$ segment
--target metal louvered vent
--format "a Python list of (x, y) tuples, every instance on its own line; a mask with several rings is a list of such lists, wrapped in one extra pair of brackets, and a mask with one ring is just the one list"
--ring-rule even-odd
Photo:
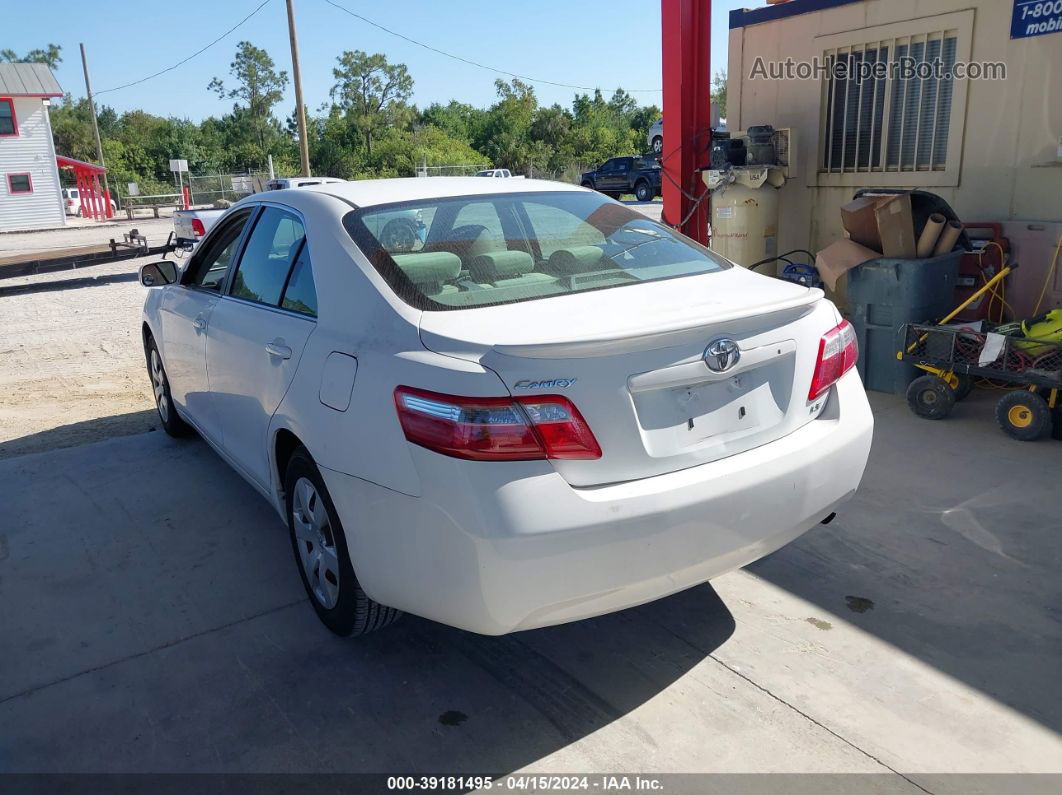
[(947, 165), (948, 143), (954, 86), (951, 73), (956, 61), (958, 37), (955, 29), (930, 32), (826, 50), (824, 54), (828, 72), (824, 85), (825, 115), (825, 133), (822, 145), (821, 171), (831, 173), (944, 171)]

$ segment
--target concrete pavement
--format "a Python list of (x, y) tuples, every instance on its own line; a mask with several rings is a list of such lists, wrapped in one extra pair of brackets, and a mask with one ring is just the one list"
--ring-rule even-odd
[(895, 791), (966, 791), (967, 784), (931, 773), (1062, 771), (1058, 562), (1057, 441), (1023, 445), (1003, 437), (990, 422), (991, 395), (976, 396), (946, 422), (919, 421), (894, 397), (873, 395), (878, 430), (864, 489), (838, 518), (748, 569), (651, 605), (580, 623), (497, 638), (475, 636), (408, 616), (391, 628), (360, 640), (337, 640), (319, 625), (304, 597), (283, 523), (205, 444), (151, 433), (0, 461), (0, 771), (101, 772), (468, 772), (845, 772), (886, 774)]

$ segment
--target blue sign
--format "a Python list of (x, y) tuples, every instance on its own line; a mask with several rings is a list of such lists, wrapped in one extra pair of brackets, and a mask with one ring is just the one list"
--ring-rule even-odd
[(1011, 29), (1011, 38), (1022, 38), (1062, 32), (1062, 0), (1014, 0)]

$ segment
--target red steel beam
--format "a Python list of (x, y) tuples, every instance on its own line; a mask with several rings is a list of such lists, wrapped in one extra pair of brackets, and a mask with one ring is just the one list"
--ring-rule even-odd
[(710, 164), (710, 34), (711, 0), (661, 0), (662, 15), (663, 107), (665, 126), (662, 152), (664, 221), (700, 243), (708, 244), (709, 201), (699, 170)]

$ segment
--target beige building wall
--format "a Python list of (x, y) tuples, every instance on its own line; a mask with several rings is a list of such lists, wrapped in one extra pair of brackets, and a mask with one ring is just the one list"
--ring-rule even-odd
[[(976, 61), (1003, 61), (1008, 68), (1006, 81), (968, 81), (961, 137), (961, 156), (956, 174), (922, 174), (918, 185), (890, 183), (891, 187), (918, 187), (941, 195), (962, 219), (1034, 222), (1052, 246), (1045, 254), (1042, 242), (1026, 255), (1045, 269), (1062, 228), (1062, 167), (1056, 158), (1062, 131), (1062, 32), (1015, 40), (1010, 39), (1011, 2), (1007, 0), (866, 0), (834, 8), (809, 12), (731, 30), (729, 40), (728, 98), (728, 128), (735, 130), (765, 123), (797, 130), (800, 174), (781, 189), (779, 251), (803, 247), (817, 250), (842, 237), (839, 209), (862, 185), (822, 186), (818, 172), (821, 164), (822, 82), (817, 80), (773, 81), (748, 77), (757, 55), (767, 60), (810, 60), (823, 55), (825, 41), (821, 37), (917, 19), (926, 32), (941, 29), (933, 17), (971, 10), (969, 58)], [(870, 41), (877, 35), (870, 31), (862, 40)], [(962, 60), (964, 43), (959, 44)]]

